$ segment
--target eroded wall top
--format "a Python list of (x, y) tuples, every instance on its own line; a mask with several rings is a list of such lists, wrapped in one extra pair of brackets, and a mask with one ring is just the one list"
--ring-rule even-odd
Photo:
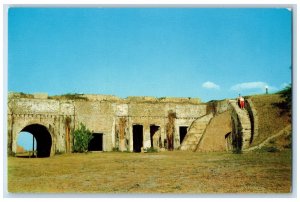
[(97, 115), (106, 116), (114, 116), (112, 115), (121, 116), (157, 116), (162, 117), (167, 116), (169, 110), (171, 110), (177, 113), (180, 117), (184, 116), (191, 117), (196, 117), (205, 113), (206, 108), (206, 104), (200, 102), (200, 99), (196, 98), (170, 98), (140, 97), (129, 97), (125, 99), (110, 95), (95, 95), (73, 94), (67, 94), (59, 96), (49, 96), (44, 93), (35, 94), (13, 93), (9, 93), (8, 102), (9, 114), (13, 113), (22, 114), (51, 114), (64, 115), (87, 116), (93, 116)]

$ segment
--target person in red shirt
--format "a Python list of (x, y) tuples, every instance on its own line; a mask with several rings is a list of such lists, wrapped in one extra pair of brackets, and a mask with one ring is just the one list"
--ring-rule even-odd
[(239, 97), (240, 107), (242, 109), (244, 109), (245, 105), (245, 101), (243, 97), (241, 96)]

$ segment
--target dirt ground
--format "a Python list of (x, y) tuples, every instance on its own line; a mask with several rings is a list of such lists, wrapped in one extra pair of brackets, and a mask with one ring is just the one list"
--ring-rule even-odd
[(207, 153), (175, 151), (171, 152), (149, 153), (132, 153), (110, 152), (79, 154), (69, 154), (59, 155), (49, 158), (26, 158), (8, 157), (8, 191), (15, 193), (123, 193), (188, 193), (192, 194), (211, 193), (289, 193), (291, 189), (291, 149), (279, 152), (272, 153), (266, 152), (255, 152), (240, 154), (223, 153), (215, 152)]

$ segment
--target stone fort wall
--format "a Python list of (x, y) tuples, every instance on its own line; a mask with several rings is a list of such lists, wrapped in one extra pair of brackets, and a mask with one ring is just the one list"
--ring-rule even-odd
[(28, 95), (17, 93), (10, 93), (8, 99), (8, 148), (9, 152), (16, 152), (18, 134), (28, 126), (36, 124), (46, 127), (51, 136), (51, 156), (58, 152), (63, 153), (72, 151), (73, 138), (71, 131), (77, 128), (81, 122), (95, 133), (100, 133), (103, 135), (102, 146), (103, 151), (110, 151), (114, 149), (133, 151), (134, 145), (134, 126), (138, 125), (142, 126), (142, 144), (143, 148), (155, 147), (160, 148), (165, 148), (166, 132), (166, 125), (168, 121), (168, 114), (171, 112), (176, 112), (174, 140), (174, 149), (180, 148), (180, 127), (189, 127), (193, 121), (207, 113), (206, 104), (201, 103), (199, 99), (191, 98), (165, 98), (143, 97), (130, 97), (123, 99), (114, 96), (106, 95), (85, 95), (63, 96), (49, 96), (46, 94)]

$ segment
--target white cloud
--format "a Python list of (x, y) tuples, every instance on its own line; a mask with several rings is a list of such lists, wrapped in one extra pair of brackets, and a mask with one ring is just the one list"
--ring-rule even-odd
[(230, 89), (234, 91), (239, 91), (253, 89), (258, 89), (265, 90), (265, 89), (267, 85), (269, 90), (274, 90), (275, 88), (271, 86), (270, 87), (267, 83), (263, 82), (247, 82), (243, 83), (237, 84), (231, 87)]
[(220, 86), (210, 81), (207, 81), (203, 83), (202, 86), (203, 88), (212, 89), (220, 89)]

